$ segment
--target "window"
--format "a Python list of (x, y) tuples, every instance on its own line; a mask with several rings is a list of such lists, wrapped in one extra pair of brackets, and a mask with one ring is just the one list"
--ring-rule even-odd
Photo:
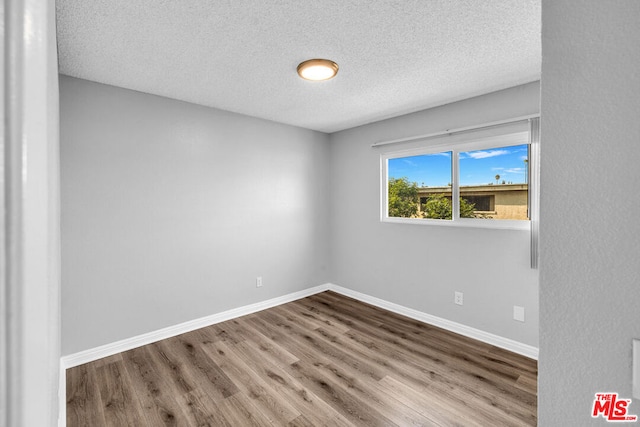
[(474, 195), (467, 193), (462, 192), (461, 196), (468, 204), (473, 205), (476, 212), (495, 212), (495, 195)]
[(528, 202), (529, 198), (528, 185), (528, 175), (529, 147), (528, 143), (513, 146), (499, 147), (492, 147), (488, 149), (462, 152), (458, 153), (459, 169), (459, 179), (461, 203), (461, 214), (464, 207), (474, 211), (473, 218), (484, 219), (511, 220), (528, 220)]
[(531, 154), (528, 131), (464, 141), (454, 144), (440, 145), (381, 154), (382, 178), (382, 221), (525, 229), (529, 228), (530, 213), (529, 165)]
[[(443, 199), (451, 199), (452, 165), (451, 161), (452, 151), (443, 152), (413, 156), (393, 158), (388, 159), (388, 217), (415, 218), (425, 218), (427, 206), (432, 206), (436, 198)], [(443, 210), (436, 216), (431, 216), (432, 219), (452, 219), (452, 210)], [(425, 189), (429, 190), (428, 194)]]

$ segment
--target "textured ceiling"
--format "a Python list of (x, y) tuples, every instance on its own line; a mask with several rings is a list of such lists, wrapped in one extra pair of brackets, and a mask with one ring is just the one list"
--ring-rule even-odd
[[(326, 132), (332, 132), (533, 81), (540, 79), (541, 50), (540, 41), (540, 0), (136, 0), (57, 0), (57, 20), (60, 72), (67, 75)], [(341, 66), (337, 77), (327, 82), (308, 82), (297, 77), (296, 68), (301, 61), (317, 57), (333, 59)]]

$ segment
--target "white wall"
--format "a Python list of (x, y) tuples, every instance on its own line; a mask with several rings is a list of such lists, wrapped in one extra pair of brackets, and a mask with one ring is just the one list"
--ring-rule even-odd
[[(526, 85), (420, 112), (363, 126), (331, 135), (331, 249), (332, 281), (338, 285), (532, 346), (538, 346), (538, 272), (530, 268), (529, 235), (527, 231), (477, 229), (380, 223), (380, 154), (383, 149), (370, 147), (372, 143), (539, 113), (539, 82)], [(513, 305), (525, 306), (526, 323), (513, 321)], [(454, 291), (464, 292), (464, 306), (458, 306), (453, 303)], [(393, 150), (409, 148), (404, 144), (393, 146)]]
[[(590, 415), (595, 392), (617, 392), (624, 398), (631, 398), (631, 339), (640, 337), (640, 229), (638, 221), (640, 202), (638, 195), (640, 154), (640, 3), (634, 0), (607, 2), (595, 0), (580, 2), (579, 8), (574, 1), (542, 0), (542, 149), (540, 326), (539, 425), (585, 426), (606, 424), (603, 419), (593, 420)], [(630, 408), (630, 414), (640, 415), (640, 402), (635, 399)]]
[[(230, 309), (305, 289), (328, 281), (328, 138), (325, 134), (63, 76), (61, 80), (61, 103), (63, 335), (62, 352), (66, 355)], [(264, 286), (256, 290), (256, 276), (263, 276)]]

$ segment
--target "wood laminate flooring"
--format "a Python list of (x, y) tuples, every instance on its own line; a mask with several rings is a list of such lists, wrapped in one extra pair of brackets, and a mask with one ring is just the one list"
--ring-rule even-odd
[(286, 304), (157, 342), (67, 370), (67, 427), (84, 426), (362, 426), (513, 426), (537, 425), (537, 361), (381, 309), (332, 292), (325, 292)]

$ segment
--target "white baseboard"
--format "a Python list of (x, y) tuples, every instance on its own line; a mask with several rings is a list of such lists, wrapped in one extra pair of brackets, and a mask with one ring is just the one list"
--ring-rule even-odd
[(59, 365), (59, 380), (58, 401), (59, 405), (58, 414), (58, 427), (65, 427), (66, 425), (66, 369), (61, 358)]
[(253, 304), (196, 319), (172, 326), (119, 341), (65, 356), (61, 357), (61, 365), (65, 369), (80, 365), (161, 340), (165, 339), (215, 324), (253, 313), (328, 290), (330, 285), (325, 284)]
[(372, 305), (466, 336), (525, 356), (537, 360), (538, 358), (538, 348), (483, 331), (461, 324), (396, 304), (333, 284), (328, 283), (261, 302), (233, 309), (126, 339), (62, 357), (60, 366), (63, 370), (158, 341), (201, 328), (249, 314), (309, 296), (323, 291), (330, 290)]
[(538, 361), (539, 348), (535, 347), (496, 335), (492, 334), (461, 324), (396, 304), (333, 284), (328, 284), (328, 289), (352, 298), (422, 322), (445, 329), (458, 334), (517, 353)]

